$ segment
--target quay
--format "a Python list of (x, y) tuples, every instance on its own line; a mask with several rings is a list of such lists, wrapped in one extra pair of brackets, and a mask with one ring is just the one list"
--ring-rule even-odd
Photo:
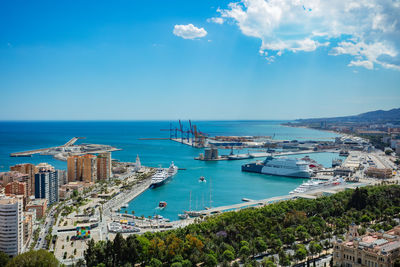
[[(41, 149), (38, 149), (26, 151), (20, 152), (11, 153), (10, 156), (13, 157), (30, 157), (35, 154), (39, 154), (40, 153), (45, 152), (51, 149), (52, 148), (45, 148)], [(82, 137), (75, 137), (73, 138), (63, 145), (60, 147), (68, 147), (74, 144), (78, 139), (82, 139)]]
[(280, 156), (297, 155), (306, 154), (328, 152), (338, 152), (335, 150), (331, 149), (328, 149), (324, 150), (316, 150), (318, 151), (312, 150), (291, 151), (285, 152), (272, 152), (274, 153), (267, 152), (245, 153), (241, 154), (229, 155), (222, 155), (217, 158), (212, 158), (208, 159), (199, 157), (195, 157), (194, 160), (209, 161), (231, 160), (240, 160), (256, 158), (264, 158), (268, 156)]
[(223, 212), (239, 210), (245, 208), (255, 207), (259, 207), (267, 205), (276, 202), (299, 198), (310, 199), (315, 199), (319, 196), (325, 195), (329, 195), (348, 189), (355, 189), (353, 188), (368, 185), (365, 183), (351, 183), (353, 184), (348, 184), (340, 186), (335, 187), (331, 187), (324, 189), (318, 189), (305, 193), (297, 194), (293, 194), (268, 198), (260, 200), (253, 200), (245, 199), (249, 200), (244, 203), (240, 203), (236, 204), (217, 207), (204, 210), (198, 211), (199, 214), (206, 216)]

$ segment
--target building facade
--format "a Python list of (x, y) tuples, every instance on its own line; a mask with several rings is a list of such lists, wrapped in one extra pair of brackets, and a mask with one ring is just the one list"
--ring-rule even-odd
[(33, 232), (33, 228), (34, 222), (36, 218), (36, 213), (34, 212), (24, 212), (23, 221), (23, 243), (25, 247), (26, 247), (31, 237)]
[(386, 232), (382, 231), (368, 233), (362, 236), (358, 236), (357, 226), (353, 224), (350, 227), (349, 232), (345, 241), (338, 240), (337, 242), (334, 242), (333, 263), (334, 266), (347, 267), (393, 267), (395, 260), (400, 257), (400, 225), (391, 230)]
[(111, 169), (112, 165), (111, 160), (111, 154), (110, 152), (106, 152), (104, 153), (100, 153), (97, 157), (97, 180), (107, 180), (111, 178), (111, 173), (112, 175)]
[(8, 183), (5, 187), (5, 195), (9, 196), (18, 195), (22, 197), (23, 199), (23, 206), (25, 209), (26, 204), (28, 201), (28, 194), (26, 182), (13, 181), (13, 182)]
[(22, 199), (19, 197), (3, 197), (0, 201), (0, 250), (11, 256), (15, 256), (21, 252), (23, 245), (23, 228), (22, 213), (23, 209), (22, 204)]
[(35, 188), (34, 184), (35, 178), (35, 174), (37, 173), (37, 169), (35, 165), (34, 164), (26, 163), (24, 164), (18, 164), (10, 167), (10, 171), (15, 171), (24, 174), (28, 175), (29, 179), (29, 183), (27, 183), (27, 188), (29, 196), (30, 195), (34, 195), (35, 193)]
[(8, 183), (5, 187), (5, 194), (8, 195), (22, 195), (25, 199), (27, 196), (27, 190), (26, 183), (22, 182), (21, 182), (16, 181)]
[(28, 211), (34, 211), (36, 216), (36, 219), (41, 219), (45, 213), (47, 208), (47, 199), (35, 199), (27, 204), (26, 209)]
[(91, 154), (87, 154), (82, 156), (74, 156), (68, 157), (67, 161), (68, 171), (68, 182), (83, 181), (83, 182), (92, 183), (96, 182), (97, 178), (97, 157)]
[(35, 198), (45, 199), (48, 201), (48, 205), (50, 205), (56, 202), (58, 202), (58, 173), (57, 171), (45, 170), (41, 170), (36, 174), (35, 175)]

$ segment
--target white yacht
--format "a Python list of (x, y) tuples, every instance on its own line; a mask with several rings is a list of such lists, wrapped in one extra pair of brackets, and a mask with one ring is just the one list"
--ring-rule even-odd
[(156, 172), (152, 177), (150, 188), (155, 188), (164, 184), (168, 179), (172, 177), (177, 173), (178, 169), (178, 167), (174, 165), (174, 163), (173, 161), (168, 169), (162, 168), (158, 168)]

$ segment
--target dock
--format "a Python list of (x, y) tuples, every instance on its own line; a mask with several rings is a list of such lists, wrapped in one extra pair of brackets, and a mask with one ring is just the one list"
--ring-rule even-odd
[(365, 183), (351, 183), (353, 184), (348, 184), (340, 186), (332, 187), (323, 189), (319, 189), (305, 193), (297, 194), (292, 194), (281, 196), (273, 197), (265, 199), (259, 200), (252, 200), (244, 198), (241, 200), (245, 203), (240, 203), (236, 204), (217, 207), (211, 208), (203, 210), (197, 212), (204, 216), (220, 213), (223, 212), (241, 210), (239, 209), (254, 207), (261, 207), (276, 202), (294, 199), (300, 198), (307, 199), (316, 199), (318, 196), (329, 195), (348, 189), (353, 189), (359, 186), (365, 186)]
[[(26, 151), (20, 152), (11, 153), (10, 156), (13, 157), (30, 157), (35, 154), (39, 154), (39, 153), (47, 151), (52, 148), (41, 148), (43, 149), (38, 149)], [(60, 147), (67, 147), (73, 145), (78, 139), (82, 139), (82, 137), (73, 137), (73, 138), (63, 145)]]
[(249, 153), (230, 155), (222, 155), (217, 158), (213, 159), (208, 159), (197, 157), (195, 157), (195, 160), (208, 161), (232, 160), (240, 160), (256, 158), (264, 158), (268, 156), (284, 156), (293, 155), (310, 154), (314, 153), (331, 152), (338, 152), (335, 150), (330, 149), (328, 150), (316, 150), (318, 151), (312, 150), (291, 151), (285, 152), (276, 152), (272, 153), (266, 152), (261, 152)]

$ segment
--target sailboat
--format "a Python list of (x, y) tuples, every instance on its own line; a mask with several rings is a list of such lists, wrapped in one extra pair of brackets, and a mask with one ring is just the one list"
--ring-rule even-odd
[(197, 211), (193, 211), (191, 208), (191, 190), (190, 192), (190, 198), (189, 209), (188, 211), (184, 211), (185, 214), (191, 217), (198, 217), (202, 214), (201, 213)]

